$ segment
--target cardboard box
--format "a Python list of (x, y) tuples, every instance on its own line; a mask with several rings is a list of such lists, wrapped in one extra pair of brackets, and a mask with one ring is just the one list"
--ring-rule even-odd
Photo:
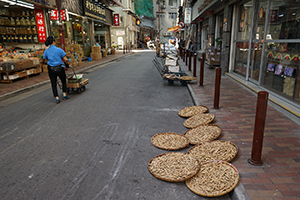
[(99, 46), (92, 46), (92, 53), (100, 53), (101, 51), (101, 47)]
[(93, 60), (100, 60), (102, 58), (100, 53), (91, 53), (90, 56), (92, 59)]
[(48, 70), (47, 65), (42, 65), (42, 71), (44, 72), (48, 72)]

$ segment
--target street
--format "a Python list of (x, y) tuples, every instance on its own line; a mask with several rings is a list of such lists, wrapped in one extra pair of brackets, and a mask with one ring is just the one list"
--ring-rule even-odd
[[(89, 79), (86, 91), (79, 94), (75, 93), (70, 94), (70, 99), (61, 101), (60, 105), (56, 104), (49, 84), (10, 99), (0, 103), (0, 170), (0, 199), (4, 200), (19, 199), (88, 199), (113, 199), (131, 200), (138, 199), (162, 200), (187, 199), (209, 199), (197, 195), (190, 191), (184, 183), (172, 183), (159, 180), (150, 174), (147, 167), (151, 158), (157, 155), (168, 152), (154, 147), (151, 143), (151, 137), (158, 133), (167, 132), (183, 133), (187, 130), (183, 125), (184, 119), (178, 116), (177, 112), (184, 107), (193, 105), (188, 89), (176, 82), (174, 86), (168, 86), (167, 81), (164, 81), (152, 63), (156, 52), (145, 52), (132, 55), (104, 65), (89, 69), (84, 72), (84, 77)], [(215, 199), (230, 199), (229, 194)], [(188, 148), (179, 151), (186, 152)]]

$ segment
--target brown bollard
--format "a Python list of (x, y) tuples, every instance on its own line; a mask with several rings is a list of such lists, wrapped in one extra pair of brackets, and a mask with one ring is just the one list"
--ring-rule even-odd
[(185, 61), (185, 65), (187, 65), (188, 59), (189, 50), (186, 50), (186, 54), (185, 58), (186, 60)]
[(182, 50), (180, 46), (179, 48), (179, 55), (181, 59), (182, 57)]
[(203, 86), (204, 74), (204, 58), (205, 54), (203, 53), (202, 55), (200, 67), (200, 73), (199, 86)]
[(194, 61), (193, 72), (193, 76), (196, 77), (196, 72), (197, 58), (197, 53), (195, 53), (194, 56)]
[(188, 70), (191, 71), (191, 62), (192, 64), (191, 59), (192, 55), (191, 57), (192, 51), (189, 51), (189, 59)]
[(248, 159), (248, 162), (253, 165), (261, 165), (264, 163), (261, 159), (262, 148), (263, 144), (264, 132), (266, 117), (267, 108), (268, 102), (268, 92), (262, 91), (261, 90), (258, 94), (257, 100), (256, 115), (255, 120), (254, 131), (252, 149), (251, 159)]
[(183, 54), (182, 57), (184, 63), (185, 61), (185, 57), (186, 51), (187, 50), (183, 49)]
[(125, 44), (123, 47), (123, 54), (125, 54)]
[(215, 85), (214, 101), (214, 109), (219, 109), (219, 104), (220, 92), (221, 76), (221, 69), (222, 68), (218, 67), (216, 69)]

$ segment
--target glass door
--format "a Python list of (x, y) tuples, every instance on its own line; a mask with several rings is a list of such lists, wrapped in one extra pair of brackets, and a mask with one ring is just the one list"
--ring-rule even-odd
[(263, 57), (262, 56), (263, 46), (263, 42), (265, 31), (265, 25), (267, 13), (268, 5), (265, 0), (260, 0), (257, 4), (255, 10), (256, 10), (254, 18), (254, 27), (250, 51), (251, 51), (251, 58), (250, 65), (248, 69), (248, 76), (249, 80), (253, 82), (258, 83), (260, 74), (260, 70), (261, 60), (265, 58)]

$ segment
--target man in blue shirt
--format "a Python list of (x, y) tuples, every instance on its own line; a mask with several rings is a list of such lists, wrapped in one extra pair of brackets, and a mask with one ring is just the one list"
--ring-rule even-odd
[(66, 93), (67, 89), (65, 67), (69, 68), (68, 60), (66, 57), (66, 53), (62, 49), (55, 46), (56, 45), (56, 41), (54, 37), (53, 36), (49, 36), (46, 41), (45, 44), (47, 46), (51, 45), (50, 46), (49, 48), (45, 50), (43, 58), (47, 64), (48, 66), (48, 74), (51, 82), (52, 90), (53, 94), (56, 99), (56, 103), (60, 103), (60, 100), (58, 95), (57, 86), (57, 76), (59, 77), (62, 83), (63, 97), (63, 99), (69, 99), (69, 98)]

